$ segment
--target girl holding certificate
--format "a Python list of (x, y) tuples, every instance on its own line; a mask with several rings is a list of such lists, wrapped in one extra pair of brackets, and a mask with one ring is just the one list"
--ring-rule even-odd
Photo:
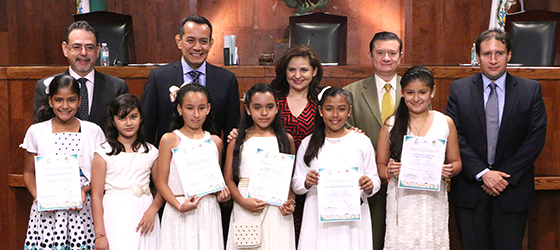
[(131, 94), (124, 94), (117, 97), (109, 106), (109, 117), (107, 127), (107, 141), (96, 150), (92, 163), (92, 202), (93, 216), (96, 235), (95, 250), (120, 249), (148, 250), (159, 248), (159, 219), (157, 213), (164, 201), (158, 193), (153, 200), (150, 188), (150, 179), (158, 158), (158, 149), (145, 141), (142, 131), (142, 121), (143, 115), (141, 105), (137, 97)]
[(161, 227), (161, 244), (160, 249), (197, 249), (219, 250), (224, 249), (220, 207), (218, 202), (228, 201), (230, 197), (227, 187), (215, 195), (196, 196), (192, 194), (185, 194), (179, 174), (179, 168), (181, 164), (178, 157), (171, 150), (175, 148), (187, 148), (199, 145), (206, 142), (210, 144), (206, 149), (211, 157), (216, 157), (218, 163), (221, 155), (223, 144), (219, 137), (211, 134), (206, 130), (210, 129), (210, 113), (211, 107), (208, 90), (202, 85), (185, 83), (179, 89), (174, 86), (170, 88), (170, 96), (174, 107), (172, 119), (172, 132), (164, 134), (160, 143), (155, 184), (158, 191), (167, 202), (163, 213)]
[[(294, 210), (294, 201), (295, 195), (290, 191), (288, 201), (281, 206), (275, 206), (269, 205), (265, 202), (255, 198), (247, 198), (247, 189), (249, 185), (251, 173), (256, 156), (259, 149), (271, 152), (293, 154), (294, 148), (294, 142), (291, 136), (284, 130), (278, 112), (278, 99), (275, 91), (269, 84), (257, 83), (245, 95), (245, 105), (239, 127), (238, 137), (231, 142), (228, 147), (224, 172), (226, 184), (230, 188), (234, 203), (227, 243), (227, 249), (231, 250), (240, 248), (236, 243), (234, 229), (237, 224), (259, 224), (261, 228), (261, 241), (258, 247), (252, 249), (273, 250), (271, 249), (286, 250), (295, 249), (294, 227), (292, 214)], [(290, 189), (289, 185), (285, 188)]]
[[(46, 91), (47, 95), (44, 103), (36, 113), (36, 117), (40, 122), (32, 125), (27, 132), (21, 147), (27, 150), (25, 157), (23, 175), (25, 184), (30, 193), (35, 199), (32, 205), (24, 249), (93, 249), (95, 237), (90, 204), (91, 200), (90, 194), (91, 162), (95, 150), (105, 139), (103, 132), (96, 124), (74, 117), (81, 102), (79, 82), (69, 75), (59, 75), (53, 79)], [(72, 157), (70, 156), (78, 154), (82, 202), (81, 206), (70, 205), (69, 209), (49, 211), (39, 211), (37, 199), (38, 190), (36, 185), (40, 178), (49, 178), (48, 174), (36, 175), (34, 160), (35, 156), (53, 157), (62, 155)], [(53, 185), (58, 184), (55, 179)]]
[[(430, 104), (435, 92), (434, 80), (430, 71), (426, 68), (417, 66), (407, 70), (401, 79), (402, 97), (394, 116), (388, 118), (380, 132), (378, 144), (377, 158), (378, 170), (381, 176), (388, 179), (387, 206), (385, 249), (449, 249), (447, 184), (444, 179), (453, 177), (461, 171), (461, 162), (459, 150), (457, 132), (452, 119), (439, 112), (430, 110)], [(400, 189), (397, 184), (401, 167), (400, 161), (403, 149), (403, 139), (405, 135), (410, 135), (424, 137), (431, 137), (447, 141), (444, 164), (441, 173), (441, 182), (439, 191), (431, 191), (412, 189)]]
[(367, 197), (371, 196), (379, 190), (380, 184), (375, 162), (375, 153), (370, 140), (367, 136), (345, 128), (346, 122), (352, 108), (352, 101), (349, 93), (341, 88), (333, 87), (326, 90), (319, 99), (319, 109), (316, 116), (323, 119), (315, 119), (315, 126), (313, 134), (304, 139), (298, 151), (292, 185), (295, 194), (307, 194), (306, 198), (301, 231), (298, 248), (303, 250), (314, 249), (330, 249), (369, 250), (373, 249), (371, 222)]

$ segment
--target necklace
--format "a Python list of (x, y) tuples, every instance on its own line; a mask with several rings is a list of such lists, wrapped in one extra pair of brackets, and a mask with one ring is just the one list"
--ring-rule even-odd
[(410, 122), (417, 131), (417, 136), (420, 136), (420, 132), (423, 128), (426, 123), (426, 122), (429, 117), (430, 112), (428, 110), (428, 115), (425, 119), (421, 127), (420, 128), (419, 130), (416, 125), (415, 126), (414, 122), (410, 121)]

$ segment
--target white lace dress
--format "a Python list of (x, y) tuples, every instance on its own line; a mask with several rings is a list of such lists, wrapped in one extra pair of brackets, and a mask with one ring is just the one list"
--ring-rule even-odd
[[(220, 207), (215, 195), (206, 195), (200, 201), (196, 209), (183, 213), (179, 212), (167, 202), (162, 216), (161, 229), (161, 249), (194, 250), (222, 250), (224, 247), (223, 240), (221, 214)], [(183, 189), (175, 161), (177, 160), (172, 157), (168, 182), (169, 187), (180, 203), (184, 202), (185, 198)], [(211, 139), (210, 133), (206, 132), (204, 137), (199, 140), (194, 140), (187, 137), (177, 130), (173, 131), (180, 139), (179, 147), (188, 147), (189, 145), (198, 144), (204, 141)], [(216, 157), (218, 157), (218, 149), (214, 146)], [(211, 144), (215, 145), (213, 140)]]
[[(235, 202), (230, 222), (229, 235), (233, 235), (232, 230), (234, 222), (254, 222), (258, 223), (262, 222), (262, 230), (261, 247), (252, 249), (267, 250), (295, 250), (295, 235), (292, 215), (283, 216), (277, 206), (267, 205), (262, 213), (253, 213), (246, 210)], [(246, 179), (239, 182), (238, 189), (245, 198), (247, 194), (248, 180), (251, 174), (253, 161), (259, 148), (265, 150), (273, 152), (279, 152), (278, 145), (276, 137), (253, 137), (245, 141), (241, 150), (240, 177)], [(226, 250), (233, 250), (238, 249), (235, 245), (232, 237), (228, 237), (227, 246)], [(263, 215), (266, 210), (266, 214), (263, 221)]]
[[(449, 244), (448, 221), (449, 216), (447, 187), (447, 183), (442, 179), (439, 192), (405, 189), (397, 189), (397, 179), (393, 178), (389, 181), (387, 193), (387, 209), (385, 243), (385, 249), (389, 250), (393, 249), (398, 250), (404, 249), (427, 250), (432, 249), (436, 250), (445, 249), (449, 249)], [(435, 113), (433, 122), (426, 136), (435, 137), (447, 140), (449, 135), (449, 127), (444, 115), (436, 111), (430, 111)]]

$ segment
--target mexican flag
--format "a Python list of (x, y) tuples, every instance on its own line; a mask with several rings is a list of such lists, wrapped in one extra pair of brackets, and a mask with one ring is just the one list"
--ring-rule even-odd
[(519, 10), (523, 11), (523, 0), (493, 0), (490, 15), (489, 29), (493, 29), (498, 28), (502, 30), (505, 28), (506, 14), (519, 11)]

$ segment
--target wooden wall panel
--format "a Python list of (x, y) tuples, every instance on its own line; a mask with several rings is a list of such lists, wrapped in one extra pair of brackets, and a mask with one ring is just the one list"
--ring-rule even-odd
[(435, 65), (457, 65), (460, 63), (470, 63), (470, 51), (472, 44), (480, 33), (488, 28), (489, 17), (491, 1), (482, 0), (464, 1), (426, 0), (406, 0), (406, 22), (406, 41), (405, 46), (407, 53), (407, 63), (412, 64)]
[[(214, 1), (192, 0), (188, 1), (174, 0), (106, 0), (107, 10), (132, 15), (135, 34), (137, 63), (172, 62), (180, 59), (180, 53), (175, 44), (174, 37), (178, 32), (178, 25), (182, 18), (191, 14), (199, 14), (207, 17), (213, 24), (215, 42), (209, 56), (209, 62), (223, 65), (223, 36), (236, 34), (241, 65), (258, 65), (258, 53), (273, 53), (275, 40), (283, 37), (290, 16), (295, 14), (295, 10), (287, 7), (284, 2), (277, 0), (218, 0)], [(0, 53), (0, 65), (66, 65), (67, 61), (62, 55), (60, 45), (64, 38), (66, 29), (71, 21), (71, 16), (75, 11), (76, 0), (47, 0), (43, 1), (25, 0), (2, 0), (0, 4), (0, 49), (8, 53)], [(392, 1), (374, 0), (357, 0), (353, 1), (331, 0), (329, 6), (324, 11), (335, 14), (348, 16), (348, 64), (369, 64), (369, 59), (367, 55), (369, 42), (374, 33), (383, 30), (390, 30), (404, 37), (404, 21), (403, 0)]]

